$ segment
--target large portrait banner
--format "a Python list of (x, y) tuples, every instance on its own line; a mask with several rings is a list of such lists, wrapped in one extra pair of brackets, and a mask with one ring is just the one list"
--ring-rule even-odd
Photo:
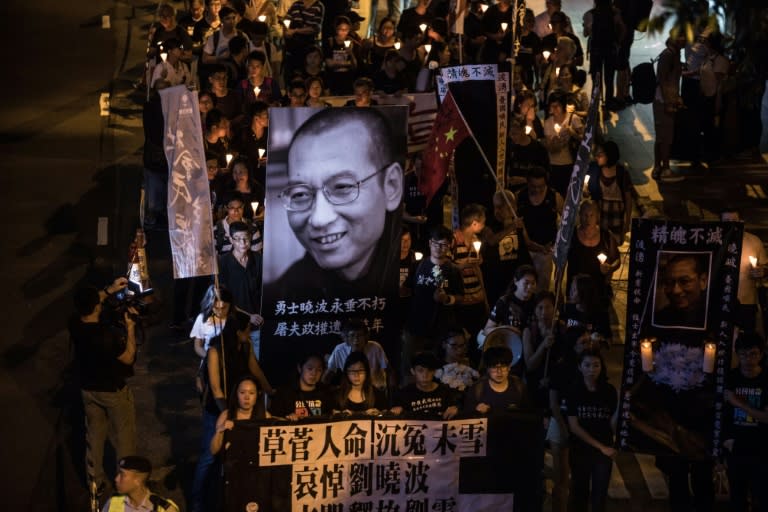
[(261, 342), (261, 363), (275, 384), (294, 378), (296, 355), (309, 351), (329, 353), (340, 340), (338, 334), (344, 319), (359, 318), (366, 322), (372, 339), (379, 340), (386, 348), (396, 342), (399, 330), (396, 317), (398, 292), (401, 206), (403, 194), (403, 168), (406, 152), (407, 106), (368, 108), (279, 108), (270, 110), (269, 160), (267, 168), (262, 314), (265, 319)]
[(619, 427), (619, 441), (621, 449), (655, 454), (704, 458), (718, 456), (720, 447), (725, 377), (729, 367), (735, 316), (743, 226), (738, 223), (705, 222), (690, 224), (659, 220), (633, 219), (628, 285), (627, 329)]

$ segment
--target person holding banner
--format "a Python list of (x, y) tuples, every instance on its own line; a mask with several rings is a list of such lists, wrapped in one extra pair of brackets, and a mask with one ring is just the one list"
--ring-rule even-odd
[(361, 352), (351, 352), (344, 363), (342, 380), (338, 393), (335, 411), (345, 414), (361, 414), (377, 416), (386, 408), (386, 398), (384, 392), (374, 387), (371, 376), (371, 369), (366, 355)]
[(489, 348), (483, 353), (482, 361), (486, 371), (486, 376), (472, 386), (466, 393), (464, 407), (464, 412), (497, 415), (509, 410), (524, 409), (529, 405), (527, 388), (522, 379), (516, 375), (511, 374), (511, 366), (513, 358), (513, 352), (506, 346), (495, 346)]
[(263, 401), (259, 400), (259, 386), (257, 381), (252, 375), (244, 375), (237, 381), (229, 398), (227, 408), (220, 413), (216, 423), (215, 434), (211, 440), (210, 449), (211, 454), (216, 455), (223, 449), (227, 451), (226, 435), (227, 431), (233, 429), (236, 421), (259, 419), (264, 419), (267, 415), (263, 407)]
[(314, 416), (327, 416), (331, 414), (335, 401), (330, 391), (320, 382), (325, 369), (325, 361), (323, 355), (318, 353), (308, 353), (300, 358), (297, 362), (298, 379), (294, 386), (279, 388), (270, 402), (269, 411), (272, 415), (293, 421)]

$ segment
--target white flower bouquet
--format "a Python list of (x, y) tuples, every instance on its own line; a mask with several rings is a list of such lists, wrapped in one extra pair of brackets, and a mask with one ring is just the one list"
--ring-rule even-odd
[(689, 347), (676, 343), (664, 343), (654, 354), (655, 370), (648, 375), (656, 384), (665, 384), (677, 392), (698, 388), (704, 383), (706, 375), (703, 370), (702, 362), (704, 355), (701, 347)]
[(455, 390), (463, 391), (468, 387), (475, 383), (480, 377), (478, 372), (469, 366), (459, 363), (449, 363), (436, 371), (436, 376), (440, 382)]

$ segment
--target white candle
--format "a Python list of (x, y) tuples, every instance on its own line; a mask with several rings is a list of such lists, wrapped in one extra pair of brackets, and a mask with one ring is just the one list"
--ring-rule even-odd
[(259, 158), (263, 158), (264, 155), (266, 150), (262, 148), (259, 148), (258, 150)]
[(749, 256), (749, 260), (752, 267), (754, 268), (757, 266), (758, 262), (757, 258), (754, 256)]
[(703, 369), (704, 373), (710, 374), (714, 372), (715, 361), (716, 351), (716, 344), (709, 342), (705, 344), (704, 350)]
[(560, 67), (556, 67), (555, 70), (556, 77), (559, 77), (560, 71)]
[(256, 85), (253, 89), (254, 94), (257, 98), (259, 96), (261, 88), (257, 86)]
[(425, 32), (428, 26), (427, 24), (423, 23), (419, 25), (421, 32)]
[(423, 254), (420, 252), (415, 252), (414, 255), (415, 260), (418, 261), (422, 260), (423, 258)]
[(167, 59), (168, 54), (166, 52), (162, 52), (161, 54), (160, 52), (160, 56), (163, 62), (165, 62)]
[(400, 41), (396, 41), (394, 44), (394, 48), (397, 50), (399, 50), (401, 47), (401, 43)]
[(640, 343), (641, 351), (641, 356), (642, 370), (647, 373), (653, 370), (653, 353), (652, 344), (650, 340), (645, 340)]
[(547, 50), (546, 50), (542, 52), (542, 57), (543, 55), (544, 60), (549, 60), (549, 58), (551, 54), (551, 52)]
[(283, 23), (286, 28), (289, 28), (291, 23), (291, 20), (289, 19), (285, 19), (284, 18)]
[(264, 16), (263, 14), (259, 16), (258, 17), (258, 21), (263, 23), (264, 22), (265, 22), (267, 18), (265, 14)]
[(599, 260), (600, 264), (604, 264), (605, 263), (607, 259), (607, 255), (603, 253), (599, 253), (601, 254), (598, 254), (597, 259)]
[(351, 43), (351, 41), (349, 40), (345, 40), (344, 43), (345, 48), (349, 48)]
[(530, 135), (533, 129), (532, 128), (530, 125), (526, 125), (525, 128), (525, 133), (526, 135)]
[(554, 128), (555, 132), (558, 134), (560, 133), (562, 126), (557, 123), (555, 123)]
[(585, 179), (584, 184), (585, 187), (588, 186), (590, 179), (590, 175), (585, 175)]
[(226, 161), (226, 164), (229, 165), (233, 158), (233, 155), (228, 153), (225, 157)]
[(506, 31), (508, 27), (508, 23), (506, 22), (502, 22), (501, 24), (501, 28), (503, 32), (507, 32)]
[(472, 242), (472, 245), (476, 253), (479, 255), (479, 251), (481, 247), (482, 243), (481, 241), (477, 240), (476, 240)]
[(254, 214), (255, 215), (258, 209), (259, 203), (258, 201), (252, 201), (251, 204), (252, 210)]
[(432, 45), (430, 44), (426, 44), (425, 43), (424, 48), (427, 54), (429, 54), (431, 51)]
[(487, 4), (481, 4), (480, 8), (483, 13), (487, 12), (488, 6)]

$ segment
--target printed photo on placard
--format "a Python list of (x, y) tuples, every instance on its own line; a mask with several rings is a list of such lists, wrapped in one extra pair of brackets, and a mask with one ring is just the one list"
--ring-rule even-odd
[(708, 312), (712, 254), (698, 252), (659, 251), (657, 260), (652, 323), (653, 327), (706, 330)]

